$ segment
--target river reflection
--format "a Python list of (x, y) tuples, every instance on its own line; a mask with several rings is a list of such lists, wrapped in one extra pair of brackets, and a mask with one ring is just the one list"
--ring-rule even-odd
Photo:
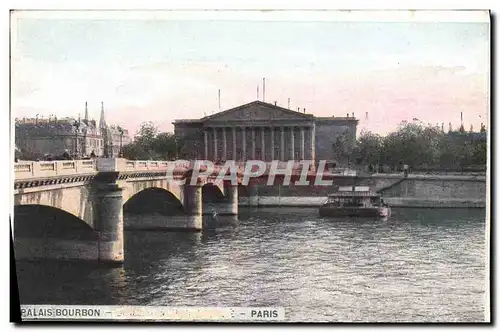
[(483, 321), (485, 306), (485, 211), (480, 209), (456, 210), (394, 209), (390, 220), (327, 219), (317, 217), (317, 209), (280, 208), (282, 209), (241, 209), (239, 218), (221, 216), (207, 220), (204, 232), (175, 232), (126, 230), (125, 235), (125, 264), (120, 267), (110, 267), (97, 264), (60, 262), (17, 262), (21, 303), (166, 305), (229, 306), (281, 306), (285, 308), (287, 319), (291, 321)]

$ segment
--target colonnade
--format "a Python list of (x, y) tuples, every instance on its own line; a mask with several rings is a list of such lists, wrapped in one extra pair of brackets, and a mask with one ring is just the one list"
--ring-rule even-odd
[(286, 161), (291, 160), (303, 160), (307, 159), (314, 160), (315, 154), (315, 125), (301, 126), (296, 125), (294, 126), (250, 126), (206, 127), (203, 133), (204, 137), (204, 157), (208, 160), (229, 160), (244, 161), (254, 159), (267, 161), (276, 160)]

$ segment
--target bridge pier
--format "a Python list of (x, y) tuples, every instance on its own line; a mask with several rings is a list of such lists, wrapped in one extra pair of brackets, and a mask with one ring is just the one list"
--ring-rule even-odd
[(122, 263), (124, 260), (123, 225), (122, 193), (123, 189), (119, 187), (117, 183), (99, 183), (94, 196), (94, 228), (98, 236), (97, 245), (97, 252), (98, 260), (102, 262), (117, 263)]
[(227, 185), (229, 186), (225, 186), (225, 191), (226, 201), (224, 205), (225, 205), (224, 214), (231, 215), (238, 215), (238, 186), (232, 185)]
[(258, 190), (257, 185), (250, 185), (246, 188), (248, 188), (248, 205), (251, 206), (257, 206), (259, 205), (259, 201)]
[(200, 184), (192, 185), (187, 185), (187, 183), (184, 187), (184, 205), (185, 211), (187, 215), (187, 220), (186, 229), (189, 229), (198, 231), (202, 229), (202, 187)]

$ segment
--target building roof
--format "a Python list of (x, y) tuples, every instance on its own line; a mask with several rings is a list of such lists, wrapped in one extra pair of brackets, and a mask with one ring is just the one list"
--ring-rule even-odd
[(330, 117), (315, 117), (316, 122), (317, 121), (326, 122), (330, 121), (334, 122), (341, 121), (346, 121), (359, 122), (359, 120), (354, 117), (340, 117), (332, 116)]
[(358, 120), (352, 117), (316, 117), (312, 114), (300, 112), (269, 103), (258, 100), (229, 109), (198, 119), (176, 119), (172, 124), (194, 124), (228, 121), (256, 121), (283, 120), (292, 120), (323, 121), (342, 122), (347, 121), (358, 122)]
[[(16, 132), (32, 135), (44, 136), (49, 135), (75, 135), (75, 130), (74, 123), (78, 121), (77, 119), (69, 118), (65, 118), (61, 119), (54, 119), (50, 121), (39, 121), (37, 119), (34, 123), (31, 119), (20, 120), (16, 121), (15, 128)], [(91, 134), (93, 133), (99, 135), (95, 120), (84, 121), (86, 120), (80, 120), (80, 124), (78, 129), (79, 133), (87, 132), (87, 133)]]
[(207, 116), (201, 119), (203, 121), (215, 119), (223, 115), (225, 115), (241, 110), (249, 108), (253, 106), (259, 106), (280, 111), (286, 114), (289, 114), (296, 117), (309, 118), (313, 118), (313, 115), (291, 110), (283, 107), (268, 103), (261, 101), (257, 100), (252, 102), (232, 108), (224, 111)]

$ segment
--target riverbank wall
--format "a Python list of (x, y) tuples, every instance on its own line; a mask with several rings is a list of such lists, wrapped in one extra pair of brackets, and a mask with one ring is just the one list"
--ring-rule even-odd
[(486, 177), (483, 175), (479, 176), (469, 175), (417, 175), (409, 174), (406, 178), (401, 174), (374, 174), (370, 176), (355, 177), (349, 176), (340, 176), (334, 180), (331, 186), (317, 186), (313, 184), (306, 186), (297, 186), (291, 185), (287, 186), (279, 185), (272, 186), (258, 185), (251, 187), (241, 187), (239, 191), (239, 206), (292, 206), (315, 207), (325, 202), (327, 195), (337, 191), (339, 186), (368, 186), (373, 190), (379, 192), (387, 203), (395, 207), (442, 208), (486, 208), (487, 194)]

